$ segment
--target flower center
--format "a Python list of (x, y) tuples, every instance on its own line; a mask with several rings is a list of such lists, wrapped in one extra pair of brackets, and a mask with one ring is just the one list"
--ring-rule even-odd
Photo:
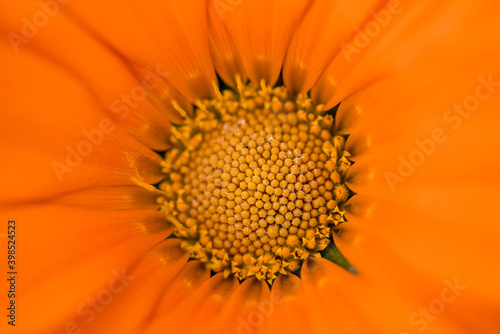
[(351, 164), (348, 153), (345, 149), (345, 137), (334, 133), (333, 115), (323, 114), (307, 95), (291, 96), (283, 86), (272, 88), (263, 84), (258, 88), (251, 84), (247, 86), (240, 85), (238, 93), (228, 90), (218, 94), (218, 99), (200, 101), (194, 117), (173, 128), (172, 142), (174, 147), (166, 153), (164, 163), (165, 180), (159, 187), (165, 194), (160, 200), (162, 210), (175, 228), (172, 235), (183, 240), (181, 246), (194, 259), (201, 260), (212, 272), (223, 272), (226, 277), (232, 274), (241, 280), (254, 276), (271, 284), (279, 273), (286, 274), (297, 270), (307, 258), (318, 256), (332, 241), (333, 228), (344, 221), (344, 206), (351, 194), (345, 183), (346, 174)]

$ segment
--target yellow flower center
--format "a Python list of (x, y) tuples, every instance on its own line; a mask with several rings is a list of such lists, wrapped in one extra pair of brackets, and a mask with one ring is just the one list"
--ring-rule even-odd
[(307, 258), (319, 256), (332, 241), (333, 228), (344, 221), (344, 205), (351, 195), (345, 183), (346, 173), (351, 163), (345, 150), (345, 136), (335, 135), (333, 116), (320, 111), (322, 106), (315, 106), (307, 95), (291, 96), (283, 86), (272, 88), (263, 84), (258, 88), (251, 84), (247, 86), (240, 85), (238, 93), (228, 90), (218, 94), (218, 99), (200, 101), (194, 117), (173, 128), (172, 142), (174, 147), (166, 153), (164, 164), (166, 179), (160, 186), (165, 195), (160, 198), (161, 207), (169, 222), (174, 225), (174, 236), (183, 240), (180, 246), (195, 259), (200, 259), (212, 272), (223, 272), (226, 277), (232, 274), (241, 280), (254, 276), (271, 284), (279, 273), (286, 274), (297, 270)]

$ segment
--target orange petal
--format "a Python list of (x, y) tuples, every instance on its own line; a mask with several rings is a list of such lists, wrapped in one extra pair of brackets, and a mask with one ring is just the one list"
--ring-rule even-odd
[[(358, 32), (343, 44), (341, 50), (312, 89), (312, 95), (315, 101), (324, 104), (326, 109), (333, 107), (346, 97), (366, 87), (375, 81), (382, 80), (397, 74), (406, 73), (407, 77), (415, 75), (425, 81), (429, 80), (438, 71), (467, 68), (472, 62), (480, 62), (486, 59), (493, 61), (491, 54), (497, 44), (490, 38), (488, 33), (497, 24), (488, 2), (448, 1), (440, 2), (438, 7), (432, 0), (407, 3), (387, 2), (381, 10), (392, 11), (390, 22), (384, 28), (379, 19), (369, 19), (360, 27)], [(450, 61), (436, 63), (435, 59), (447, 59)], [(479, 19), (487, 24), (476, 24)], [(417, 71), (409, 73), (409, 69)]]
[(207, 281), (196, 291), (183, 301), (173, 310), (168, 314), (151, 322), (145, 332), (150, 333), (156, 333), (167, 328), (175, 332), (197, 332), (202, 330), (206, 324), (210, 322), (222, 309), (226, 301), (234, 292), (239, 285), (237, 279), (224, 279), (222, 272), (212, 277)]
[[(322, 317), (325, 325), (322, 332), (326, 332), (327, 327), (332, 327), (340, 332), (351, 333), (405, 333), (426, 330), (431, 333), (460, 333), (465, 334), (452, 319), (443, 314), (438, 317), (431, 314), (434, 318), (428, 321), (418, 312), (429, 304), (420, 304), (412, 300), (404, 291), (399, 290), (389, 282), (374, 282), (370, 276), (355, 276), (325, 259), (318, 258), (310, 261), (302, 269), (303, 284), (312, 302), (317, 298), (317, 303), (321, 303), (321, 310), (331, 315)], [(439, 289), (434, 297), (441, 296)], [(360, 313), (364, 315), (363, 320), (359, 318)], [(405, 292), (412, 292), (410, 288)]]
[(159, 207), (156, 201), (158, 194), (137, 186), (116, 186), (114, 187), (93, 187), (86, 189), (79, 190), (62, 195), (51, 200), (52, 203), (58, 203), (70, 206), (82, 206), (88, 209), (119, 210), (155, 210)]
[(154, 184), (163, 178), (159, 164), (162, 158), (133, 139), (115, 123), (110, 118), (99, 106), (96, 100), (81, 86), (80, 82), (59, 67), (27, 52), (16, 55), (11, 52), (6, 45), (2, 43), (0, 50), (3, 59), (9, 59), (10, 65), (3, 73), (4, 77), (9, 79), (9, 85), (2, 90), (1, 106), (6, 112), (2, 115), (1, 148), (2, 155), (10, 157), (10, 163), (2, 165), (2, 191), (0, 198), (5, 202), (13, 202), (47, 197), (70, 190), (93, 186), (125, 185), (132, 184), (131, 177)]
[[(344, 232), (337, 241), (340, 249), (347, 257), (366, 277), (391, 279), (391, 285), (410, 290), (409, 283), (420, 286), (410, 298), (424, 307), (441, 293), (445, 280), (452, 281), (456, 279), (467, 287), (456, 303), (447, 307), (446, 322), (453, 323), (459, 318), (465, 329), (480, 326), (485, 334), (499, 328), (494, 315), (500, 293), (496, 283), (500, 278), (500, 272), (491, 266), (492, 259), (498, 257), (500, 250), (494, 236), (498, 234), (498, 226), (494, 224), (496, 193), (499, 183), (496, 176), (500, 163), (500, 158), (492, 153), (500, 139), (495, 127), (500, 96), (497, 92), (500, 69), (488, 58), (481, 62), (473, 62), (459, 74), (443, 65), (440, 70), (434, 69), (432, 80), (425, 81), (427, 73), (417, 65), (406, 70), (413, 75), (398, 75), (366, 88), (358, 99), (360, 113), (349, 130), (354, 150), (354, 164), (350, 172), (350, 187), (359, 194), (350, 200), (348, 222), (354, 230), (344, 243)], [(472, 54), (463, 54), (461, 61), (466, 62)]]
[(340, 44), (354, 34), (357, 26), (363, 21), (371, 17), (368, 11), (376, 9), (377, 0), (338, 1), (326, 0), (315, 0), (300, 26), (295, 33), (288, 49), (283, 68), (283, 79), (286, 86), (293, 94), (304, 93), (308, 92), (334, 57), (340, 50)]
[(210, 16), (212, 20), (221, 20), (231, 36), (239, 52), (246, 73), (253, 82), (258, 83), (264, 78), (267, 84), (274, 85), (279, 77), (283, 61), (289, 44), (295, 30), (299, 24), (308, 8), (311, 0), (296, 0), (290, 1), (280, 0), (271, 2), (263, 0), (231, 2), (213, 1), (214, 10), (217, 15)]
[[(170, 125), (166, 117), (167, 112), (163, 111), (164, 106), (153, 106), (147, 96), (159, 94), (154, 90), (165, 85), (161, 76), (163, 72), (159, 64), (144, 64), (144, 73), (135, 73), (128, 58), (116, 50), (93, 31), (88, 31), (86, 26), (81, 27), (75, 19), (66, 15), (66, 10), (50, 18), (50, 24), (39, 28), (32, 38), (28, 39), (29, 43), (16, 45), (11, 39), (10, 55), (15, 58), (17, 51), (21, 54), (36, 52), (39, 57), (43, 57), (55, 63), (77, 79), (97, 100), (94, 107), (106, 110), (111, 117), (143, 144), (156, 150), (165, 150), (168, 146), (168, 137)], [(30, 19), (32, 12), (35, 18), (40, 13), (45, 14), (42, 10), (43, 5), (29, 1), (21, 1), (1, 13), (9, 16), (2, 30), (8, 32), (14, 36), (21, 36), (23, 24), (12, 18), (23, 17)], [(170, 104), (171, 114), (174, 109), (169, 99), (167, 108)], [(162, 87), (162, 92), (169, 92), (168, 88)], [(34, 73), (25, 73), (27, 79)], [(61, 39), (69, 43), (60, 43)], [(21, 67), (18, 72), (25, 70)], [(60, 8), (61, 11), (67, 8)]]
[(125, 287), (129, 282), (130, 267), (151, 248), (166, 237), (170, 232), (163, 216), (160, 212), (147, 210), (142, 211), (134, 210), (117, 211), (95, 210), (44, 204), (6, 210), (2, 208), (2, 216), (5, 220), (7, 215), (16, 219), (19, 244), (17, 248), (18, 259), (31, 259), (30, 263), (25, 262), (24, 266), (19, 262), (19, 303), (24, 311), (31, 316), (18, 323), (20, 330), (31, 333), (39, 331), (47, 332), (64, 324), (78, 315), (86, 317), (84, 308), (89, 305), (101, 289), (118, 285), (118, 279)]
[[(141, 2), (113, 0), (108, 2), (104, 5), (92, 2), (78, 3), (69, 3), (68, 7), (74, 15), (83, 20), (107, 42), (133, 63), (143, 66), (150, 66), (154, 67), (158, 64), (165, 73), (164, 79), (185, 96), (189, 101), (193, 102), (198, 98), (207, 98), (213, 96), (212, 81), (216, 79), (210, 57), (207, 27), (207, 12), (206, 3), (195, 0), (181, 1), (164, 1), (148, 0)], [(109, 17), (119, 17), (113, 24), (109, 24)]]
[(91, 319), (91, 315), (75, 317), (74, 320), (82, 330), (94, 333), (106, 333), (111, 328), (121, 333), (139, 333), (144, 324), (150, 321), (157, 312), (156, 308), (160, 301), (164, 298), (163, 294), (175, 277), (180, 274), (190, 255), (180, 249), (180, 239), (166, 239), (157, 245), (144, 256), (139, 261), (134, 267), (129, 270), (129, 275), (134, 277), (123, 290), (112, 296), (112, 300), (102, 305), (103, 309)]
[(257, 332), (263, 333), (287, 332), (291, 333), (295, 332), (302, 333), (311, 331), (314, 327), (314, 317), (304, 299), (301, 279), (293, 274), (287, 275), (280, 275), (273, 284), (271, 292), (270, 300), (274, 307), (274, 312), (267, 318), (263, 327), (257, 329)]
[[(192, 294), (198, 290), (210, 277), (210, 271), (204, 267), (204, 264), (199, 261), (189, 261), (176, 276), (161, 295), (161, 299), (158, 304), (155, 311), (151, 315), (151, 319), (161, 318), (175, 310), (177, 305), (185, 300), (188, 300)], [(149, 326), (149, 321), (144, 321), (143, 326), (145, 331)]]
[(263, 325), (267, 318), (273, 314), (274, 310), (274, 305), (270, 299), (270, 289), (264, 281), (259, 281), (254, 278), (250, 278), (241, 283), (230, 298), (226, 302), (220, 313), (212, 320), (206, 322), (205, 327), (207, 332), (212, 333), (229, 333), (241, 331), (247, 331), (257, 329)]
[(209, 6), (209, 31), (210, 51), (213, 61), (215, 69), (224, 82), (233, 88), (237, 88), (237, 83), (235, 79), (235, 74), (240, 74), (243, 83), (245, 83), (247, 79), (245, 72), (243, 68), (242, 61), (235, 44), (229, 33), (224, 25), (222, 20), (219, 19), (217, 8), (214, 1), (213, 5)]

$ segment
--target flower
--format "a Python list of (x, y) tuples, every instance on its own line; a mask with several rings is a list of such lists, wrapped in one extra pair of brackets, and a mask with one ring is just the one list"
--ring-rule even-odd
[[(1, 93), (2, 119), (2, 221), (16, 221), (15, 286), (4, 287), (17, 293), (6, 302), (16, 305), (19, 318), (9, 318), (21, 333), (127, 333), (200, 332), (272, 333), (277, 331), (327, 333), (496, 333), (499, 329), (499, 272), (493, 264), (499, 253), (495, 207), (499, 180), (495, 108), (500, 104), (496, 5), (487, 1), (350, 1), (262, 0), (108, 1), (104, 4), (93, 1), (43, 0), (2, 3), (0, 28), (5, 38), (0, 46), (3, 86)], [(335, 133), (346, 137), (345, 148), (354, 163), (347, 173), (347, 186), (355, 193), (345, 205), (347, 222), (335, 227), (334, 243), (357, 273), (317, 256), (301, 263), (300, 277), (286, 271), (270, 281), (249, 275), (242, 282), (221, 272), (212, 276), (202, 259), (189, 261), (191, 250), (181, 246), (180, 229), (157, 208), (166, 202), (158, 198), (160, 183), (171, 176), (160, 152), (171, 151), (178, 125), (193, 117), (195, 108), (220, 99), (216, 77), (237, 92), (241, 83), (285, 86), (292, 96), (305, 96), (326, 111), (340, 104), (335, 116)]]

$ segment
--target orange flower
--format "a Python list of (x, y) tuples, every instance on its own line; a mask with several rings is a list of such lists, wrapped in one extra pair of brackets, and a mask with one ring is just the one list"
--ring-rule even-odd
[[(500, 104), (499, 30), (497, 5), (492, 1), (417, 1), (245, 0), (123, 1), (22, 0), (0, 4), (0, 57), (2, 65), (1, 118), (2, 185), (0, 194), (3, 228), (2, 264), (8, 280), (2, 279), (3, 328), (16, 333), (258, 333), (293, 332), (332, 333), (498, 333), (500, 329), (500, 271), (493, 265), (500, 254), (495, 209), (499, 179), (497, 108)], [(283, 110), (309, 128), (323, 126), (327, 114), (335, 115), (332, 132), (310, 150), (319, 150), (316, 168), (324, 170), (338, 173), (330, 179), (336, 184), (345, 182), (349, 189), (324, 187), (334, 204), (318, 200), (318, 216), (345, 211), (346, 222), (321, 221), (304, 209), (299, 223), (295, 239), (282, 245), (302, 244), (285, 257), (276, 229), (262, 232), (277, 244), (260, 242), (280, 263), (274, 271), (242, 271), (235, 254), (250, 254), (260, 267), (259, 247), (235, 248), (220, 246), (232, 261), (215, 262), (219, 254), (203, 257), (209, 246), (200, 251), (201, 229), (213, 244), (217, 235), (222, 245), (230, 233), (220, 234), (223, 221), (187, 223), (177, 200), (188, 197), (198, 183), (182, 180), (180, 189), (171, 168), (178, 161), (172, 152), (182, 145), (193, 160), (203, 153), (195, 136), (208, 121), (200, 116), (208, 106), (220, 128), (233, 103), (235, 109), (254, 110), (242, 97), (246, 89), (270, 99), (257, 108), (268, 110), (258, 119), (271, 128), (272, 111)], [(306, 235), (311, 226), (321, 226), (341, 253), (326, 254), (317, 235)], [(272, 100), (272, 86), (287, 88), (286, 100)], [(284, 266), (285, 258), (294, 259), (301, 270)], [(203, 216), (209, 209), (187, 205)], [(220, 151), (205, 137), (206, 149)], [(320, 154), (335, 162), (330, 170)], [(305, 136), (302, 149), (316, 139)], [(247, 235), (262, 233), (252, 226)], [(269, 196), (276, 195), (270, 179)], [(249, 123), (253, 114), (241, 114)]]

